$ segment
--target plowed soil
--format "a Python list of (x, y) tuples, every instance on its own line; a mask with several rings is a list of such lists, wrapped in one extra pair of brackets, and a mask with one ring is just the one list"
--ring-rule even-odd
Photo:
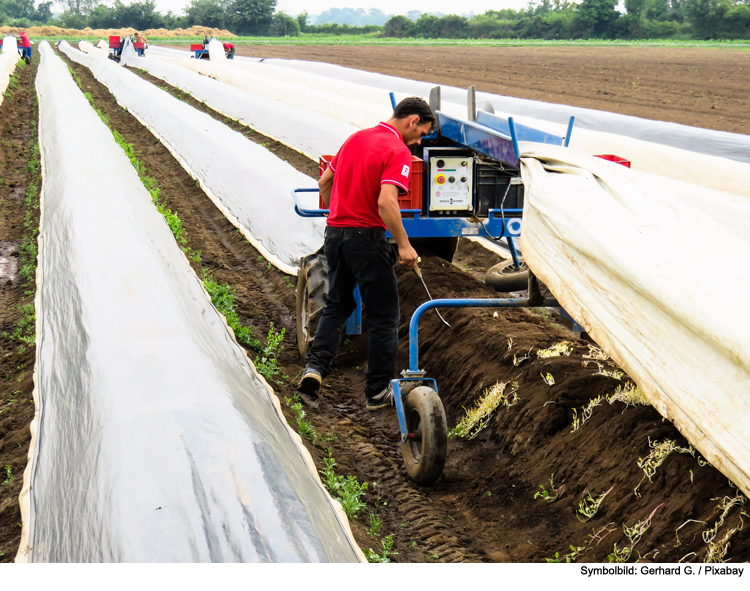
[[(547, 310), (445, 310), (450, 330), (432, 313), (425, 314), (420, 325), (420, 364), (437, 382), (451, 429), (489, 386), (507, 382), (508, 406), (501, 405), (474, 439), (451, 438), (444, 476), (432, 487), (420, 487), (409, 481), (402, 464), (398, 428), (394, 411), (366, 412), (363, 393), (367, 334), (344, 339), (331, 376), (324, 382), (320, 407), (307, 410), (307, 417), (321, 436), (334, 431), (334, 441), (304, 441), (320, 468), (330, 448), (340, 474), (352, 474), (369, 483), (366, 509), (352, 523), (359, 546), (380, 551), (382, 538), (393, 533), (395, 562), (538, 562), (571, 559), (590, 562), (614, 560), (671, 562), (721, 559), (734, 562), (750, 560), (750, 528), (741, 529), (745, 499), (717, 470), (705, 464), (669, 422), (648, 405), (630, 406), (603, 398), (630, 382), (606, 357), (554, 321)], [(109, 92), (82, 67), (71, 65), (112, 124), (140, 151), (139, 157), (160, 185), (165, 203), (182, 218), (190, 245), (217, 279), (237, 289), (237, 308), (243, 322), (262, 338), (271, 323), (286, 330), (281, 360), (285, 377), (275, 388), (282, 401), (294, 395), (294, 385), (304, 366), (296, 351), (294, 281), (271, 267), (221, 214), (155, 137), (117, 104)], [(477, 278), (498, 258), (472, 242), (461, 242), (454, 265), (426, 256), (420, 264), (433, 297), (490, 297), (496, 294)], [(401, 305), (400, 346), (397, 370), (407, 367), (408, 323), (415, 308), (427, 299), (417, 276), (399, 270)], [(647, 476), (638, 463), (652, 451), (651, 445), (669, 441), (678, 446)], [(273, 146), (277, 154), (307, 174), (314, 174), (314, 164), (281, 147)], [(565, 340), (570, 354), (547, 358), (542, 351)], [(372, 531), (370, 514), (383, 522), (378, 531)], [(290, 407), (283, 405), (291, 425), (295, 424)]]
[[(30, 157), (30, 143), (34, 138), (38, 116), (34, 83), (39, 55), (35, 55), (31, 65), (18, 67), (15, 76), (15, 88), (9, 87), (0, 109), (0, 239), (3, 261), (0, 287), (0, 562), (13, 561), (19, 544), (21, 517), (18, 498), (22, 485), (30, 438), (29, 425), (34, 415), (34, 404), (32, 399), (35, 347), (25, 345), (11, 335), (22, 316), (18, 306), (33, 303), (34, 285), (24, 285), (18, 269), (18, 256), (24, 233), (25, 212), (22, 202), (35, 178), (27, 168)], [(29, 226), (38, 225), (38, 213), (29, 220)]]
[(254, 46), (238, 45), (236, 51), (240, 55), (321, 61), (358, 69), (462, 88), (475, 85), (477, 90), (529, 99), (602, 110), (651, 119), (744, 134), (750, 133), (750, 53), (748, 49), (717, 49), (650, 47), (498, 47), (344, 46)]

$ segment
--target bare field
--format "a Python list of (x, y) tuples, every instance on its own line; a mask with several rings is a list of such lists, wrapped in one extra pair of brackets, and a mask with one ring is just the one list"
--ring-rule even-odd
[(609, 111), (629, 115), (736, 133), (750, 134), (750, 51), (746, 49), (643, 47), (486, 47), (330, 46), (263, 46), (241, 45), (236, 48), (239, 55), (321, 61), (358, 69), (458, 87), (476, 86), (478, 90), (529, 99)]

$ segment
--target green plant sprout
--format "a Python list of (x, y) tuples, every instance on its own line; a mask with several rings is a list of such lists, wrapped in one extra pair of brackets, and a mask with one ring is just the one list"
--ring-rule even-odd
[(389, 557), (398, 554), (398, 552), (393, 551), (394, 539), (395, 534), (390, 534), (381, 539), (381, 553), (376, 553), (369, 547), (364, 553), (369, 563), (388, 563), (392, 562)]
[(367, 532), (371, 537), (375, 537), (378, 533), (382, 526), (382, 520), (375, 514), (371, 513), (369, 519), (370, 524), (367, 530)]
[(563, 494), (565, 488), (565, 484), (560, 484), (557, 488), (554, 483), (554, 473), (552, 473), (549, 480), (550, 490), (547, 490), (544, 485), (538, 485), (541, 491), (537, 491), (534, 495), (534, 499), (540, 498), (548, 502), (553, 502)]
[(278, 332), (275, 329), (273, 323), (270, 323), (267, 339), (267, 344), (263, 347), (255, 361), (255, 366), (259, 373), (269, 381), (277, 376), (281, 374), (281, 369), (278, 365), (278, 356), (284, 348), (281, 346), (285, 333), (285, 328)]
[(332, 455), (332, 449), (328, 450), (329, 456), (323, 459), (325, 467), (319, 471), (323, 477), (323, 483), (329, 491), (332, 496), (340, 502), (347, 516), (353, 518), (362, 510), (366, 508), (366, 504), (362, 500), (366, 492), (368, 486), (367, 482), (360, 483), (355, 476), (351, 475), (347, 476), (336, 475), (335, 470), (336, 462)]
[(571, 551), (570, 553), (562, 555), (561, 556), (559, 552), (555, 552), (554, 558), (547, 558), (545, 559), (547, 563), (573, 563), (580, 555), (587, 548), (584, 546), (578, 547), (571, 545), (569, 547)]
[(4, 467), (5, 474), (6, 472), (6, 477), (4, 481), (3, 480), (3, 485), (6, 486), (10, 485), (11, 483), (15, 481), (15, 477), (12, 473), (12, 468), (9, 464)]

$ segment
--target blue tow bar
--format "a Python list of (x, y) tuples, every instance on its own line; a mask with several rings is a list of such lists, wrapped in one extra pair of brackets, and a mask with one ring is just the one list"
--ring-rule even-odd
[[(424, 370), (419, 369), (418, 356), (418, 327), (419, 321), (424, 313), (432, 308), (445, 307), (463, 308), (472, 307), (488, 307), (497, 308), (520, 307), (530, 307), (529, 299), (519, 299), (505, 298), (491, 299), (484, 298), (480, 299), (438, 299), (427, 302), (419, 306), (412, 315), (409, 330), (409, 369), (402, 371), (402, 378), (391, 380), (394, 393), (394, 401), (401, 433), (401, 440), (403, 444), (410, 439), (406, 424), (406, 420), (401, 390), (402, 383), (415, 382), (429, 384), (433, 391), (438, 392), (436, 381), (431, 378), (426, 378)], [(546, 299), (535, 305), (549, 306), (559, 306), (556, 300)]]

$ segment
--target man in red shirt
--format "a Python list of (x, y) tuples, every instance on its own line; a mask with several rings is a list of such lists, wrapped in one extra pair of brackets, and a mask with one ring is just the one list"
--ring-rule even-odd
[(393, 267), (398, 257), (384, 234), (388, 228), (395, 241), (401, 263), (412, 269), (417, 263), (417, 253), (411, 245), (402, 223), (398, 196), (407, 192), (411, 169), (412, 156), (408, 146), (419, 144), (424, 136), (430, 133), (435, 121), (434, 113), (423, 99), (411, 96), (398, 104), (391, 119), (374, 127), (356, 132), (346, 140), (319, 181), (321, 196), (330, 209), (325, 236), (324, 249), (329, 269), (329, 294), (307, 360), (307, 366), (298, 386), (309, 404), (317, 398), (321, 382), (331, 371), (331, 362), (338, 349), (343, 327), (355, 308), (354, 289), (358, 284), (370, 326), (365, 394), (369, 411), (393, 405), (393, 392), (391, 386), (398, 344), (399, 302), (397, 281)]

